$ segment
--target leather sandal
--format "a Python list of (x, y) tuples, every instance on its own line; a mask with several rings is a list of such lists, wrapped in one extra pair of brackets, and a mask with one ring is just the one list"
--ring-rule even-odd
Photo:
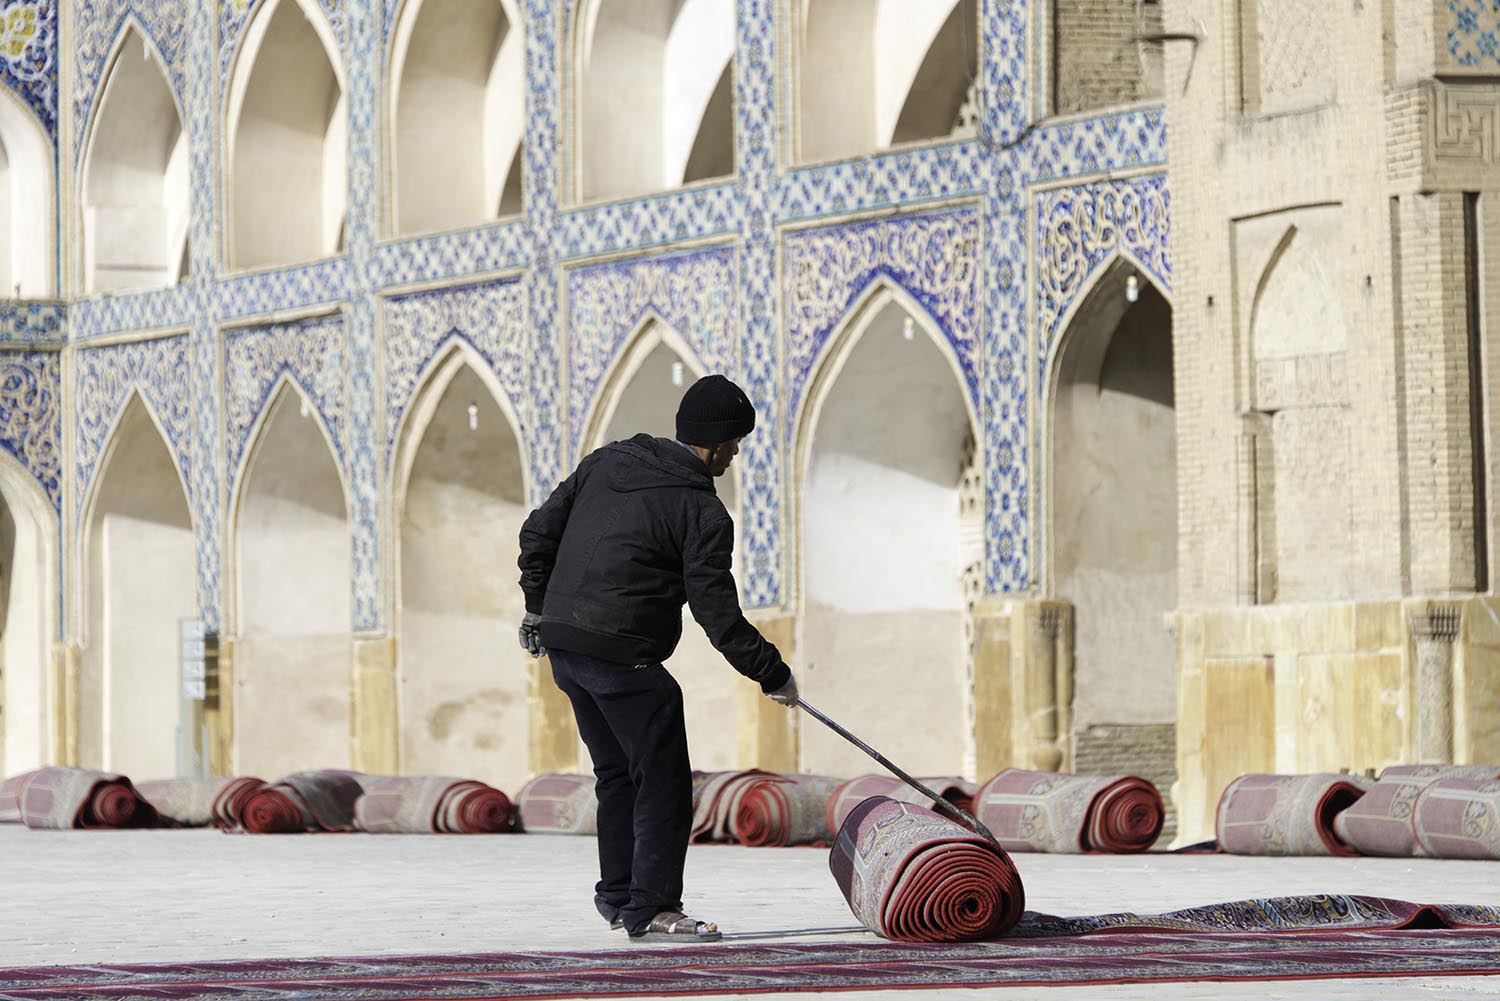
[(630, 938), (635, 941), (659, 940), (663, 941), (670, 940), (704, 942), (715, 942), (721, 939), (722, 935), (716, 924), (692, 919), (680, 912), (672, 911), (664, 911), (657, 914), (642, 932), (630, 932)]

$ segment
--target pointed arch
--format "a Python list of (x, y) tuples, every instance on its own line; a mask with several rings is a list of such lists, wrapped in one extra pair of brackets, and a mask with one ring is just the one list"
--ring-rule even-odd
[(177, 768), (177, 730), (182, 710), (176, 664), (180, 620), (197, 616), (196, 537), (189, 494), (180, 467), (156, 414), (136, 389), (126, 397), (101, 456), (81, 524), (82, 602), (77, 707), (79, 764), (88, 767), (155, 775), (173, 775)]
[[(125, 18), (108, 57), (86, 135), (80, 167), (80, 227), (82, 235), (82, 280), (87, 292), (176, 285), (189, 233), (190, 172), (189, 143), (179, 98), (171, 86), (164, 57), (134, 15)], [(139, 43), (140, 59), (133, 53)]]
[(230, 525), (233, 592), (225, 600), (233, 614), (235, 671), (233, 760), (236, 771), (277, 775), (307, 767), (347, 767), (352, 759), (350, 734), (352, 642), (352, 559), (348, 493), (325, 428), (296, 380), (285, 374), (278, 384), (248, 454)]
[(732, 0), (586, 0), (576, 11), (572, 25), (573, 181), (580, 200), (621, 198), (650, 193), (733, 172), (734, 157), (733, 68), (736, 17)]
[(41, 483), (8, 451), (0, 450), (0, 524), (0, 678), (0, 774), (14, 775), (61, 759), (66, 735), (58, 729), (65, 694), (52, 680), (53, 643), (57, 640), (60, 614), (57, 580), (58, 514)]
[(388, 132), (391, 150), (393, 231), (400, 236), (479, 224), (521, 210), (518, 176), (513, 191), (507, 191), (513, 168), (521, 164), (525, 126), (525, 38), (516, 0), (403, 0), (392, 36), (389, 67)]
[(1132, 274), (1136, 276), (1139, 289), (1148, 286), (1170, 304), (1172, 300), (1170, 291), (1138, 257), (1125, 248), (1117, 247), (1098, 263), (1084, 279), (1077, 294), (1046, 331), (1047, 337), (1042, 360), (1043, 400), (1047, 402), (1059, 356), (1068, 346), (1070, 331), (1082, 329), (1076, 322), (1081, 315), (1104, 306), (1123, 315), (1126, 283)]
[[(900, 98), (881, 102), (877, 138), (886, 146), (944, 138), (954, 134), (962, 109), (979, 74), (979, 30), (973, 14), (978, 5), (974, 0), (954, 0), (946, 17), (921, 54), (920, 61), (907, 73), (890, 74), (906, 85), (898, 91)], [(902, 54), (917, 52), (913, 45)]]
[[(965, 484), (981, 480), (975, 473), (981, 439), (972, 396), (945, 332), (896, 284), (881, 279), (847, 312), (822, 350), (792, 442), (795, 591), (800, 633), (797, 647), (809, 700), (837, 690), (854, 728), (872, 733), (928, 774), (973, 772), (972, 694), (966, 638), (969, 580), (983, 553), (970, 551), (981, 537), (980, 526), (965, 519), (980, 507), (965, 503)], [(916, 715), (945, 723), (922, 735), (904, 731), (891, 715), (884, 695), (917, 661), (925, 664), (922, 691), (910, 693)], [(837, 740), (803, 731), (801, 770), (840, 774), (862, 766)]]
[[(1158, 281), (1127, 253), (1116, 252), (1094, 270), (1055, 336), (1044, 372), (1038, 428), (1037, 523), (1041, 586), (1045, 597), (1068, 602), (1073, 608), (1073, 729), (1078, 735), (1097, 725), (1164, 724), (1175, 719), (1176, 650), (1162, 619), (1177, 606), (1177, 470), (1171, 303)], [(1134, 749), (1119, 749), (1122, 769), (1150, 770), (1149, 755), (1133, 760)]]
[(54, 294), (57, 246), (54, 222), (56, 208), (55, 149), (47, 130), (29, 107), (7, 87), (0, 87), (0, 151), (4, 161), (0, 171), (0, 297), (46, 298)]
[[(589, 451), (607, 443), (603, 436), (612, 423), (623, 393), (639, 373), (651, 355), (660, 347), (677, 355), (696, 379), (709, 373), (691, 345), (653, 307), (646, 310), (634, 329), (626, 336), (606, 374), (597, 387), (580, 435), (580, 458)], [(688, 384), (684, 379), (683, 389)]]
[(243, 32), (230, 74), (225, 122), (228, 261), (231, 268), (242, 269), (284, 265), (331, 255), (342, 249), (347, 192), (347, 84), (336, 37), (318, 4), (311, 0), (261, 0)]
[(92, 517), (103, 473), (111, 459), (119, 438), (119, 432), (133, 406), (138, 406), (155, 429), (172, 460), (178, 483), (185, 498), (191, 498), (191, 485), (182, 458), (172, 446), (172, 438), (166, 424), (138, 386), (132, 386), (120, 403), (102, 439), (103, 443), (92, 469), (80, 510), (80, 525), (87, 524)]
[(475, 353), (459, 342), (440, 355), (406, 415), (398, 447), (393, 486), (397, 664), (399, 758), (403, 772), (478, 775), (504, 788), (516, 788), (529, 777), (531, 659), (513, 642), (515, 625), (525, 612), (523, 596), (513, 587), (498, 586), (495, 568), (516, 565), (520, 528), (531, 507), (521, 431), (497, 385)]

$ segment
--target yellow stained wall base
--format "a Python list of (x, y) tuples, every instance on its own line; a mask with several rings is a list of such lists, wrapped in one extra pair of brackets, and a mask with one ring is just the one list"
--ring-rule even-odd
[(528, 693), (529, 767), (533, 775), (551, 772), (580, 772), (578, 732), (569, 700), (553, 680), (549, 660), (544, 657), (530, 661), (530, 680)]
[[(739, 767), (782, 772), (799, 771), (800, 710), (790, 710), (772, 701), (752, 682), (745, 680), (737, 683), (737, 759)], [(797, 670), (795, 618), (782, 614), (752, 614), (752, 622), (779, 651), (784, 661), (791, 665), (795, 676)]]
[(355, 770), (375, 774), (395, 774), (399, 772), (399, 730), (396, 677), (396, 650), (394, 638), (383, 637), (376, 639), (357, 639), (352, 643), (351, 726), (351, 756)]
[[(1217, 803), (1224, 786), (1237, 775), (1255, 772), (1373, 771), (1418, 759), (1415, 722), (1422, 702), (1439, 697), (1452, 700), (1451, 749), (1443, 756), (1455, 762), (1500, 762), (1500, 598), (1483, 597), (1289, 606), (1255, 606), (1181, 611), (1175, 616), (1179, 663), (1178, 781), (1173, 793), (1179, 812), (1179, 843), (1212, 837)], [(1451, 660), (1451, 678), (1441, 693), (1420, 691), (1416, 667), (1421, 643), (1430, 656)], [(1452, 617), (1457, 626), (1434, 640), (1430, 621), (1435, 610)]]

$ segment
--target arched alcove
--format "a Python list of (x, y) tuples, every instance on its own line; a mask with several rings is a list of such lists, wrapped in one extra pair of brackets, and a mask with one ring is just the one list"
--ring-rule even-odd
[(230, 83), (226, 133), (228, 141), (229, 264), (236, 269), (290, 264), (336, 253), (343, 248), (347, 185), (347, 118), (345, 90), (335, 37), (314, 0), (261, 0), (247, 25)]
[[(798, 548), (801, 574), (801, 640), (798, 646), (799, 685), (809, 699), (917, 774), (952, 774), (965, 772), (970, 749), (963, 497), (963, 480), (974, 455), (974, 421), (951, 353), (929, 319), (904, 298), (883, 290), (869, 297), (835, 336), (818, 370), (801, 423), (797, 452), (802, 474)], [(867, 758), (829, 731), (803, 727), (801, 768), (806, 771), (849, 776), (869, 770)]]
[(975, 0), (795, 0), (794, 57), (796, 128), (795, 158), (804, 162), (830, 160), (866, 154), (900, 143), (937, 139), (965, 133), (958, 120), (978, 67), (978, 29)]
[(396, 31), (392, 59), (393, 152), (396, 232), (410, 234), (473, 225), (521, 211), (522, 146), (525, 128), (525, 40), (515, 0), (407, 0)]
[(0, 297), (40, 298), (52, 295), (55, 287), (55, 199), (54, 156), (52, 142), (39, 121), (8, 89), (0, 86)]
[(522, 452), (518, 433), (488, 384), (457, 352), (437, 369), (408, 415), (397, 467), (404, 484), (399, 506), (399, 649), (400, 756), (402, 772), (475, 776), (507, 790), (517, 790), (529, 776), (528, 655), (516, 644), (516, 629), (525, 611), (523, 597), (514, 584), (520, 526), (529, 512)]
[[(685, 389), (705, 373), (687, 345), (666, 325), (653, 319), (643, 327), (622, 354), (601, 393), (590, 424), (591, 434), (585, 449), (593, 449), (643, 432), (675, 440), (675, 415)], [(685, 607), (681, 640), (666, 665), (682, 689), (693, 767), (702, 770), (736, 768), (738, 750), (736, 741), (737, 691), (744, 682), (716, 649)], [(738, 524), (737, 471), (733, 465), (729, 473), (715, 481), (716, 491)]]
[(198, 616), (195, 543), (188, 498), (178, 466), (155, 420), (138, 396), (131, 396), (103, 455), (84, 525), (85, 627), (78, 674), (78, 764), (147, 779), (177, 774), (179, 730), (185, 709), (179, 678), (180, 621)]
[[(1045, 520), (1051, 571), (1050, 592), (1074, 606), (1075, 726), (1172, 722), (1176, 715), (1176, 650), (1162, 617), (1177, 607), (1177, 517), (1171, 307), (1155, 286), (1131, 263), (1117, 258), (1086, 295), (1056, 342), (1049, 380), (1048, 511)], [(1127, 291), (1132, 282), (1138, 299), (1131, 301)]]
[(133, 24), (122, 33), (113, 52), (85, 152), (82, 175), (83, 278), (86, 291), (167, 286), (179, 282), (188, 236), (190, 188), (188, 139), (158, 53)]
[(590, 0), (581, 6), (575, 24), (575, 79), (577, 192), (582, 199), (622, 198), (654, 192), (734, 172), (733, 60), (735, 43), (734, 0)]
[(34, 480), (7, 457), (0, 457), (0, 775), (16, 774), (48, 764), (52, 759), (54, 714), (48, 684), (55, 625), (55, 510)]
[(311, 405), (291, 383), (283, 383), (269, 409), (244, 470), (231, 541), (235, 555), (238, 607), (234, 685), (235, 769), (242, 773), (270, 776), (303, 769), (350, 766), (351, 555), (346, 498), (333, 453)]

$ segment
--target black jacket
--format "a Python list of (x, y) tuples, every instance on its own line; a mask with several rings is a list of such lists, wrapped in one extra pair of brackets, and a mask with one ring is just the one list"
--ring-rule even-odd
[(718, 651), (740, 672), (771, 692), (785, 684), (791, 675), (776, 649), (742, 615), (731, 569), (734, 525), (701, 459), (678, 443), (644, 434), (594, 450), (526, 521), (521, 529), (519, 566), (527, 611), (542, 614), (542, 644), (623, 664), (652, 663), (667, 660), (680, 640), (684, 602)]

